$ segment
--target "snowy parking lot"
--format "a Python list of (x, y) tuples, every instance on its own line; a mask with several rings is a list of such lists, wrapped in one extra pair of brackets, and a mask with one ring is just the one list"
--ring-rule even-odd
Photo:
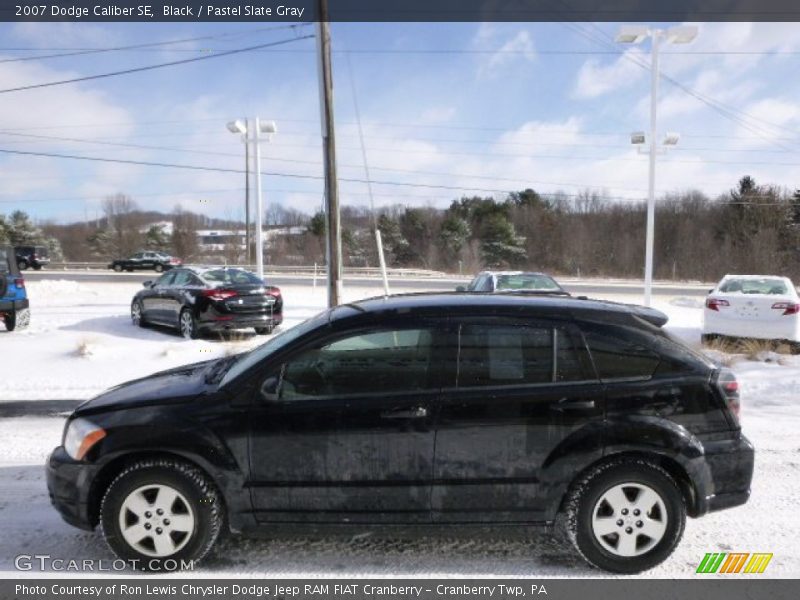
[[(170, 367), (241, 351), (263, 342), (265, 338), (249, 334), (224, 339), (184, 340), (172, 331), (132, 327), (128, 314), (131, 297), (140, 286), (130, 283), (84, 283), (45, 280), (28, 283), (33, 315), (31, 329), (14, 333), (0, 332), (0, 400), (84, 399), (128, 379)], [(800, 492), (800, 412), (795, 404), (800, 396), (800, 358), (767, 354), (757, 357), (727, 357), (742, 386), (742, 427), (757, 449), (752, 499), (747, 505), (688, 522), (682, 543), (670, 559), (644, 576), (671, 578), (691, 576), (706, 552), (774, 552), (768, 576), (800, 577), (800, 513), (795, 509)], [(533, 534), (528, 542), (493, 540), (466, 540), (441, 536), (407, 540), (359, 536), (349, 539), (290, 538), (225, 540), (199, 570), (201, 576), (315, 577), (332, 576), (428, 577), (543, 576), (600, 576), (549, 537)], [(49, 554), (53, 557), (113, 559), (99, 533), (82, 532), (63, 523), (49, 503), (42, 468), (47, 453), (60, 442), (63, 417), (20, 416), (0, 419), (0, 570), (3, 576), (32, 575), (15, 569), (14, 557), (21, 554)], [(654, 305), (670, 315), (669, 329), (692, 344), (699, 344), (701, 305), (697, 299), (658, 296)], [(285, 329), (323, 309), (326, 290), (298, 285), (284, 287)], [(377, 294), (377, 287), (346, 290), (346, 300)], [(617, 296), (610, 299), (635, 302), (638, 298)]]

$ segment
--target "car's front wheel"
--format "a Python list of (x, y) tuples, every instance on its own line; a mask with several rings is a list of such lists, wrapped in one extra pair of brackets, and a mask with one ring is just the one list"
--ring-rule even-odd
[(191, 465), (167, 458), (138, 461), (121, 472), (113, 481), (104, 495), (101, 505), (101, 524), (104, 537), (115, 554), (124, 560), (137, 561), (135, 567), (148, 570), (165, 570), (180, 565), (180, 561), (200, 560), (208, 553), (222, 530), (224, 521), (223, 505), (217, 489), (203, 472)]
[(565, 511), (567, 534), (581, 555), (593, 566), (609, 571), (621, 573), (634, 573), (650, 569), (663, 561), (673, 552), (681, 538), (685, 524), (686, 508), (683, 495), (672, 477), (659, 466), (641, 459), (620, 459), (599, 465), (581, 477), (574, 485), (566, 502)]
[(133, 300), (131, 307), (131, 320), (133, 325), (141, 327), (145, 327), (146, 323), (143, 314), (143, 306), (139, 300)]

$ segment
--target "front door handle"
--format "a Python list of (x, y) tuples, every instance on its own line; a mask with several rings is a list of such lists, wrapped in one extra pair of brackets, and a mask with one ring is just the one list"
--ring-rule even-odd
[(385, 419), (411, 419), (424, 418), (428, 416), (428, 412), (427, 408), (420, 406), (414, 408), (391, 410), (382, 412), (380, 416)]
[(560, 399), (554, 409), (559, 411), (574, 410), (589, 410), (595, 408), (595, 400), (578, 400), (565, 397)]

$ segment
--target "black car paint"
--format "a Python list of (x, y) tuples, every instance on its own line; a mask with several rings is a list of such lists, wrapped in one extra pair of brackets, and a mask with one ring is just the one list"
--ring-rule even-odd
[[(203, 269), (182, 267), (173, 269), (156, 280), (144, 282), (144, 288), (134, 296), (133, 302), (139, 302), (142, 308), (142, 314), (146, 322), (177, 328), (181, 312), (186, 309), (191, 311), (200, 330), (205, 331), (247, 327), (272, 328), (282, 323), (282, 299), (278, 290), (276, 298), (264, 293), (277, 289), (264, 283), (224, 285), (224, 289), (236, 291), (238, 296), (225, 300), (216, 300), (203, 294), (214, 289), (214, 285), (202, 279)], [(189, 275), (190, 279), (185, 285), (175, 284), (181, 274)]]
[(68, 522), (90, 530), (96, 525), (102, 489), (130, 458), (165, 453), (196, 463), (212, 477), (225, 497), (231, 530), (242, 531), (266, 524), (370, 525), (546, 523), (553, 521), (571, 482), (585, 469), (603, 459), (620, 454), (649, 457), (671, 473), (682, 487), (691, 517), (747, 501), (754, 460), (754, 449), (725, 413), (724, 401), (712, 381), (716, 369), (695, 367), (681, 374), (635, 381), (602, 381), (594, 374), (588, 383), (556, 384), (491, 394), (459, 391), (449, 385), (447, 369), (439, 370), (439, 387), (423, 394), (293, 402), (261, 398), (260, 383), (303, 348), (352, 330), (396, 323), (433, 323), (446, 334), (459, 320), (525, 318), (553, 321), (578, 331), (597, 322), (623, 322), (641, 328), (641, 323), (625, 306), (577, 299), (438, 294), (371, 300), (331, 310), (328, 322), (297, 339), (221, 388), (207, 378), (213, 362), (168, 371), (114, 388), (78, 408), (70, 418), (87, 417), (109, 432), (80, 463), (69, 458), (60, 446), (50, 457), (47, 465), (48, 485), (54, 504)]
[(155, 252), (139, 252), (129, 257), (122, 259), (114, 259), (108, 266), (109, 269), (130, 271), (137, 270), (148, 270), (165, 271), (180, 266), (180, 262), (167, 255)]

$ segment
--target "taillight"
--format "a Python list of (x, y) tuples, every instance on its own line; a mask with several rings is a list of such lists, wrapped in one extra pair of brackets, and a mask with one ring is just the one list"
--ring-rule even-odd
[(729, 306), (729, 302), (727, 300), (708, 297), (706, 300), (705, 307), (711, 310), (719, 311), (719, 307), (725, 307)]
[(169, 261), (171, 265), (172, 264), (181, 264), (181, 263), (180, 259), (173, 257), (171, 257)]
[(725, 401), (726, 407), (734, 422), (733, 424), (738, 427), (739, 423), (741, 407), (739, 389), (739, 384), (734, 375), (730, 370), (724, 369), (719, 374), (717, 381), (717, 386), (721, 393)]
[(778, 310), (783, 310), (783, 315), (787, 315), (798, 314), (800, 311), (800, 304), (796, 303), (786, 302), (778, 302), (773, 304), (771, 308)]
[(238, 295), (236, 291), (232, 290), (222, 289), (208, 289), (201, 292), (202, 295), (214, 301), (223, 301)]
[(268, 287), (264, 290), (266, 295), (270, 295), (276, 298), (280, 298), (281, 296), (281, 292), (279, 288), (275, 287)]
[(25, 283), (23, 278), (15, 278), (14, 281), (14, 285), (18, 288), (23, 288), (25, 287)]

